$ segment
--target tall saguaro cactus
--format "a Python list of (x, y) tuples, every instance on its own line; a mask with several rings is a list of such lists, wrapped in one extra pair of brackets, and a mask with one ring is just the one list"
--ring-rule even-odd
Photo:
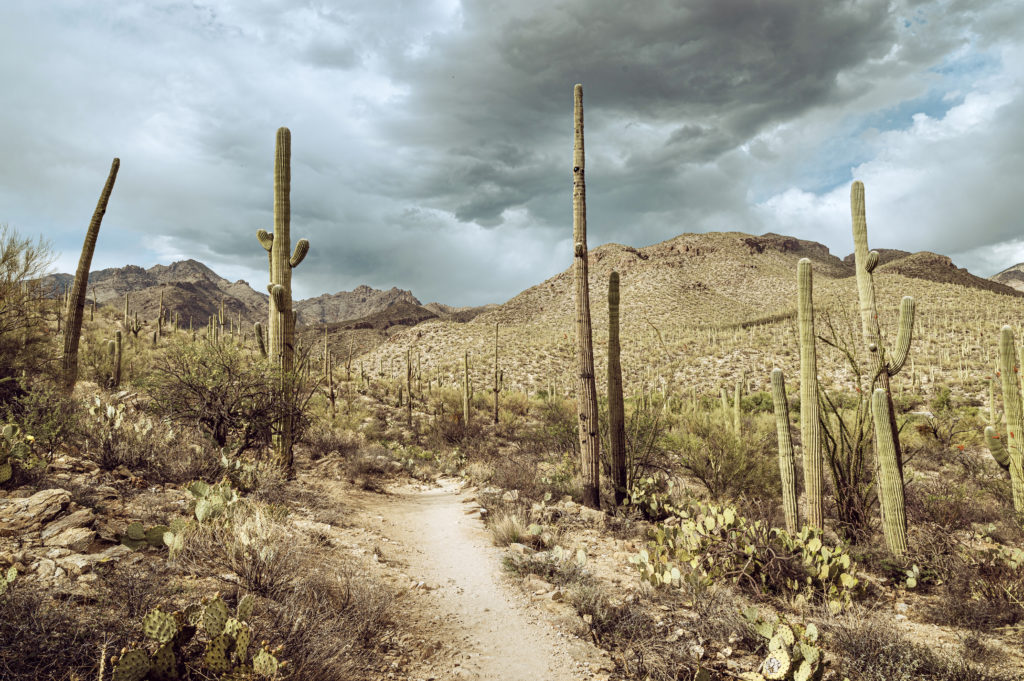
[[(258, 241), (270, 254), (270, 281), (268, 287), (270, 295), (268, 325), (267, 356), (281, 374), (281, 399), (290, 405), (291, 395), (290, 384), (294, 361), (294, 338), (295, 314), (292, 309), (291, 270), (302, 262), (309, 249), (309, 241), (300, 239), (291, 253), (290, 220), (290, 169), (291, 137), (288, 128), (278, 128), (275, 149), (274, 198), (274, 234), (261, 230), (257, 232)], [(292, 451), (293, 419), (289, 414), (277, 423), (273, 443), (275, 465), (288, 477), (292, 472)]]
[(778, 439), (780, 476), (782, 485), (783, 505), (787, 532), (796, 533), (800, 527), (797, 499), (794, 454), (790, 431), (788, 402), (786, 397), (784, 377), (782, 369), (775, 367), (771, 373), (771, 383), (773, 403), (776, 420)]
[(889, 426), (890, 416), (890, 398), (883, 388), (878, 388), (872, 393), (871, 404), (876, 442), (876, 456), (878, 461), (879, 479), (878, 491), (882, 512), (883, 531), (889, 551), (895, 556), (901, 556), (908, 548), (903, 483), (896, 456), (896, 441)]
[(879, 261), (878, 251), (868, 251), (864, 184), (856, 180), (851, 187), (851, 209), (855, 256), (856, 275), (864, 341), (870, 356), (872, 374), (885, 392), (888, 402), (887, 412), (899, 474), (902, 482), (902, 456), (889, 379), (901, 370), (909, 354), (915, 307), (914, 298), (907, 296), (902, 299), (899, 314), (897, 341), (891, 358), (886, 358), (886, 350), (882, 341), (874, 292), (873, 272)]
[(577, 396), (579, 435), (581, 446), (581, 467), (583, 490), (583, 504), (591, 508), (600, 508), (599, 480), (600, 470), (600, 441), (598, 433), (598, 408), (593, 355), (591, 320), (589, 302), (588, 257), (586, 234), (586, 210), (584, 138), (582, 84), (576, 84), (574, 88), (573, 207), (573, 228), (578, 387)]
[(608, 371), (609, 444), (611, 452), (612, 476), (614, 488), (615, 505), (621, 505), (626, 498), (627, 488), (624, 405), (621, 362), (620, 327), (619, 307), (620, 299), (618, 272), (612, 271), (609, 278), (608, 302), (609, 308)]
[(117, 175), (120, 162), (118, 158), (114, 158), (106, 181), (88, 228), (76, 272), (74, 283), (67, 301), (66, 323), (62, 361), (62, 380), (64, 390), (69, 393), (73, 390), (78, 375), (78, 351), (89, 272), (98, 234)]
[(1007, 432), (1005, 443), (994, 427), (988, 426), (985, 431), (990, 451), (999, 464), (1010, 472), (1014, 508), (1019, 513), (1024, 513), (1024, 401), (1021, 394), (1020, 369), (1015, 351), (1015, 341), (1012, 328), (1008, 325), (1002, 327), (1000, 335), (999, 352), (999, 371), (1003, 393)]
[(798, 263), (798, 317), (800, 348), (800, 406), (801, 436), (803, 452), (807, 522), (812, 528), (823, 528), (823, 463), (820, 427), (820, 411), (818, 391), (814, 321), (812, 268), (810, 259), (802, 258)]

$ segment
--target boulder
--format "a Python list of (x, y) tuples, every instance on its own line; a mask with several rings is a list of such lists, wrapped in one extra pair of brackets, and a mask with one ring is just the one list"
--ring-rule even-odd
[(46, 546), (48, 542), (50, 538), (60, 534), (69, 529), (90, 527), (93, 523), (95, 519), (95, 515), (92, 509), (86, 508), (74, 512), (64, 517), (49, 523), (43, 529), (41, 533), (41, 538)]
[(49, 546), (65, 548), (77, 552), (81, 552), (87, 550), (96, 537), (96, 532), (87, 528), (81, 527), (68, 528), (56, 535), (52, 535), (48, 539), (44, 540), (44, 546)]
[(70, 504), (70, 493), (62, 489), (49, 489), (40, 491), (27, 498), (0, 500), (0, 536), (10, 536), (38, 530), (45, 524), (61, 513)]

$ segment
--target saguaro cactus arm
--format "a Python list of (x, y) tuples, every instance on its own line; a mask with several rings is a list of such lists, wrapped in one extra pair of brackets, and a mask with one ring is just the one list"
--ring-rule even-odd
[(889, 363), (889, 376), (896, 375), (903, 367), (908, 357), (911, 343), (915, 312), (915, 300), (909, 296), (902, 297), (899, 314), (898, 333), (895, 351)]
[(992, 425), (985, 428), (985, 437), (988, 448), (993, 457), (996, 461), (1004, 470), (1009, 471), (1010, 465), (1010, 459), (1009, 454), (1000, 435)]
[(889, 426), (889, 398), (883, 388), (878, 388), (873, 393), (871, 403), (875, 432), (876, 454), (880, 476), (879, 497), (882, 508), (883, 529), (888, 548), (893, 555), (900, 556), (907, 550), (907, 531), (902, 478), (899, 471), (892, 431)]

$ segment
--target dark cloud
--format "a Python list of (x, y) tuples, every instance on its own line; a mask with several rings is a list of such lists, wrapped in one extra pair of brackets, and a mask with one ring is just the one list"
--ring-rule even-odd
[(0, 220), (52, 236), (70, 268), (112, 156), (123, 162), (95, 259), (100, 267), (194, 256), (261, 289), (266, 261), (253, 233), (272, 224), (273, 131), (285, 124), (293, 131), (293, 238), (308, 237), (314, 246), (294, 281), (300, 296), (369, 285), (410, 287), (419, 297), (457, 304), (501, 301), (569, 265), (572, 85), (585, 83), (589, 239), (645, 245), (685, 231), (720, 229), (788, 232), (823, 241), (837, 252), (847, 251), (845, 191), (854, 174), (868, 182), (873, 223), (895, 225), (912, 215), (916, 229), (883, 231), (884, 246), (945, 250), (983, 268), (1017, 250), (1005, 245), (1020, 232), (1011, 189), (1022, 179), (1021, 54), (1014, 46), (1024, 26), (1018, 2), (971, 3), (957, 0), (806, 2), (651, 1), (639, 7), (609, 0), (541, 2), (383, 0), (372, 4), (267, 0), (237, 3), (129, 0), (101, 9), (72, 2), (38, 3), (22, 0), (0, 6), (0, 207)]

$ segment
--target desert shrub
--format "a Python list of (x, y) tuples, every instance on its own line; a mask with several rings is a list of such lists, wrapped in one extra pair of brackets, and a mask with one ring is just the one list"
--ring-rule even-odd
[(339, 456), (343, 458), (349, 458), (354, 455), (362, 444), (361, 438), (355, 433), (349, 430), (340, 429), (324, 423), (318, 423), (308, 429), (304, 438), (307, 445), (307, 450), (311, 460), (315, 461), (329, 455)]
[(81, 434), (81, 426), (80, 422), (82, 406), (78, 400), (68, 396), (54, 384), (42, 377), (32, 381), (21, 379), (22, 393), (7, 405), (7, 420), (19, 425), (23, 431), (33, 436), (35, 440), (35, 450), (49, 461), (60, 445), (66, 442), (77, 440)]
[(979, 552), (964, 552), (957, 554), (955, 563), (941, 574), (943, 579), (938, 598), (930, 603), (927, 613), (929, 619), (937, 623), (958, 625), (977, 631), (988, 631), (999, 627), (1012, 626), (1024, 620), (1024, 579), (1020, 571), (1024, 564), (1024, 550), (1001, 547)]
[(196, 573), (224, 579), (225, 573), (233, 574), (246, 589), (265, 597), (277, 597), (291, 585), (296, 577), (296, 565), (303, 555), (304, 547), (297, 537), (283, 521), (283, 512), (270, 506), (246, 500), (241, 500), (231, 506), (230, 511), (204, 522), (191, 521), (182, 531), (182, 545), (173, 551), (173, 561)]
[(68, 681), (77, 678), (95, 678), (104, 649), (109, 656), (127, 641), (127, 633), (117, 613), (105, 608), (89, 608), (87, 617), (73, 611), (62, 601), (55, 600), (51, 591), (28, 580), (18, 579), (0, 599), (0, 678), (11, 681), (34, 681), (41, 679)]
[(836, 666), (853, 681), (917, 681), (924, 678), (933, 681), (1009, 681), (1011, 677), (1002, 675), (990, 670), (977, 668), (962, 659), (952, 659), (935, 652), (934, 647), (909, 641), (890, 620), (872, 616), (865, 612), (856, 612), (836, 620), (825, 628), (829, 648), (841, 658)]
[(34, 240), (20, 235), (18, 231), (5, 224), (0, 224), (0, 410), (24, 392), (24, 387), (17, 379), (25, 374), (34, 376), (52, 367), (51, 333), (48, 327), (48, 320), (55, 309), (53, 302), (45, 297), (50, 293), (37, 280), (45, 274), (53, 258), (50, 244), (41, 238)]
[(695, 413), (685, 415), (680, 426), (671, 436), (671, 447), (676, 451), (680, 468), (703, 485), (714, 500), (751, 495), (779, 496), (780, 485), (777, 458), (774, 448), (774, 424), (771, 431), (763, 426), (764, 420), (746, 420), (744, 432), (736, 434), (732, 427), (708, 414)]
[(528, 520), (523, 514), (514, 512), (504, 512), (499, 514), (489, 522), (488, 527), (495, 545), (500, 546), (507, 546), (512, 543), (531, 544), (535, 536), (528, 531)]
[(264, 610), (257, 618), (262, 630), (268, 631), (272, 640), (280, 641), (289, 663), (289, 677), (306, 681), (346, 681), (367, 678), (369, 670), (378, 668), (381, 657), (388, 649), (396, 631), (395, 596), (383, 585), (357, 575), (357, 568), (351, 567), (338, 572), (310, 574), (298, 581), (277, 599), (266, 602)]
[(540, 454), (570, 452), (574, 458), (579, 456), (579, 446), (577, 416), (574, 404), (571, 400), (558, 397), (550, 397), (536, 404), (532, 412), (536, 419), (521, 435), (521, 443), (524, 450)]
[(282, 400), (279, 395), (281, 379), (267, 363), (230, 343), (204, 342), (172, 342), (165, 354), (155, 360), (153, 372), (145, 382), (152, 399), (153, 413), (180, 423), (195, 424), (204, 430), (218, 447), (229, 447), (237, 454), (269, 444), (276, 422), (289, 415), (295, 424), (295, 440), (300, 441), (308, 423), (309, 415), (308, 406), (313, 388), (296, 373), (284, 379), (285, 390), (291, 393), (292, 400)]
[(999, 519), (1000, 509), (995, 508), (990, 504), (979, 503), (984, 495), (977, 490), (970, 489), (965, 485), (937, 478), (916, 480), (906, 485), (906, 510), (909, 521), (913, 523), (932, 523), (944, 532), (968, 529), (975, 523), (988, 523)]

